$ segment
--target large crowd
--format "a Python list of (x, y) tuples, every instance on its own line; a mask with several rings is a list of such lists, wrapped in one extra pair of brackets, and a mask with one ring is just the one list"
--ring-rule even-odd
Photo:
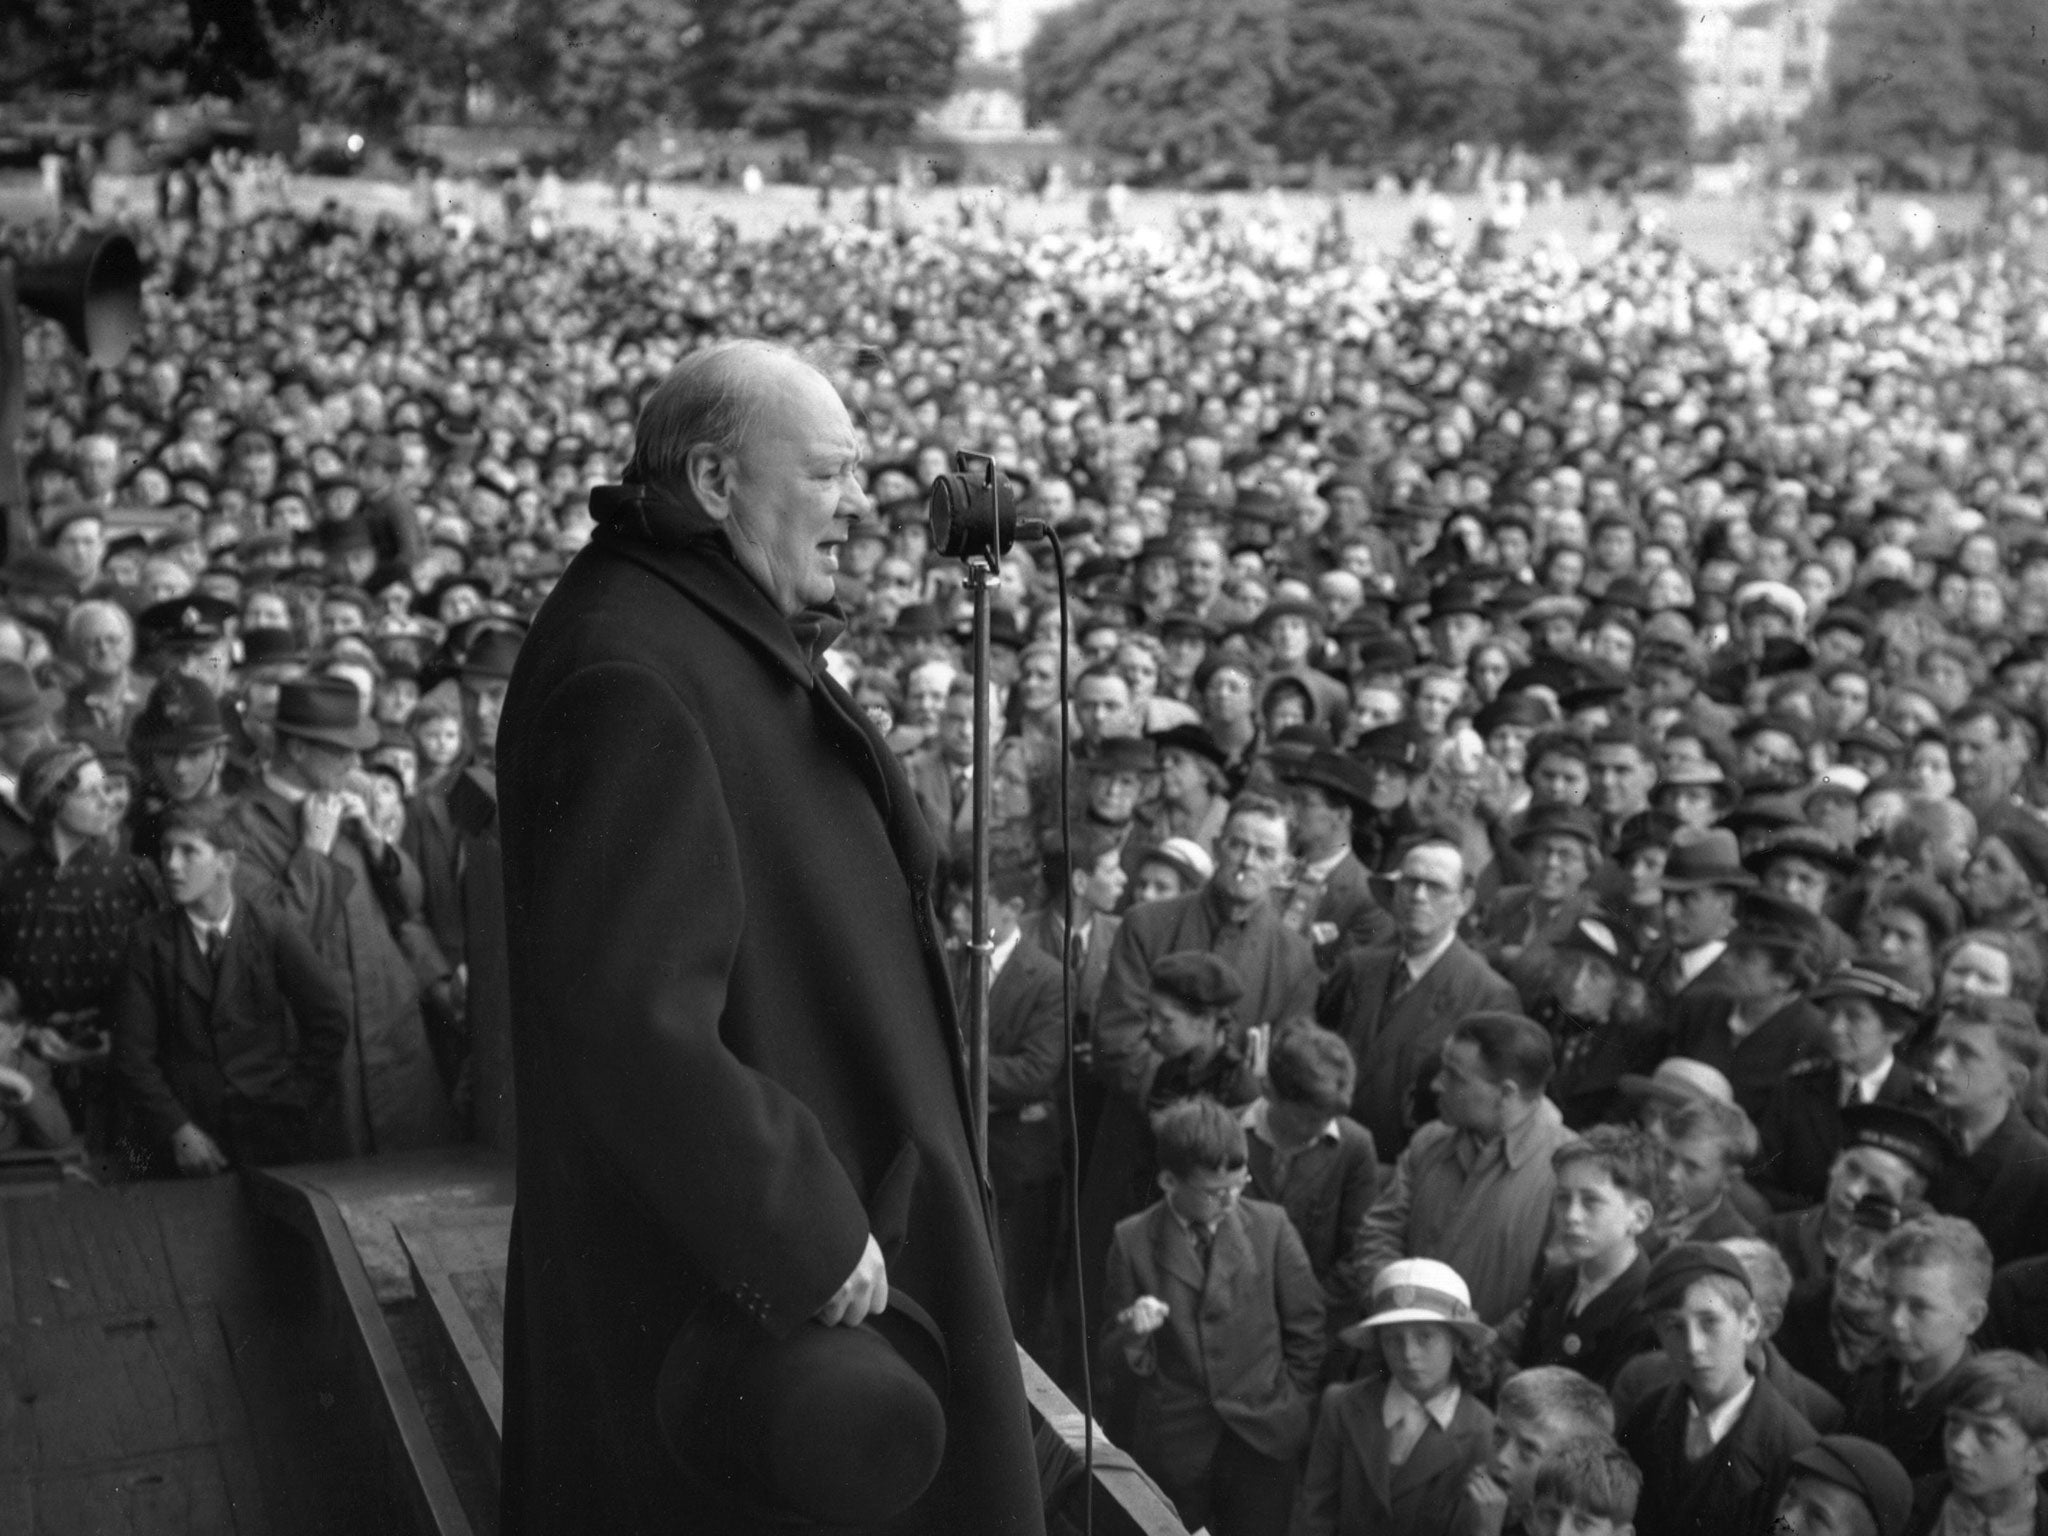
[[(166, 1177), (512, 1135), (493, 761), (498, 712), (527, 622), (591, 532), (590, 488), (620, 477), (646, 392), (706, 339), (761, 335), (803, 350), (837, 382), (866, 438), (866, 502), (817, 637), (832, 671), (897, 755), (938, 842), (964, 986), (975, 703), (963, 569), (931, 552), (925, 492), (961, 448), (992, 453), (1057, 540), (1006, 552), (993, 595), (989, 1168), (1008, 1300), (1018, 1338), (1072, 1383), (1093, 1358), (1111, 1423), (1194, 1527), (1240, 1533), (1758, 1530), (1773, 1517), (1846, 1536), (2037, 1532), (2048, 1429), (2048, 850), (2048, 275), (2001, 242), (1907, 256), (1848, 220), (1801, 226), (1766, 258), (1717, 272), (1644, 232), (1595, 262), (1550, 249), (1353, 256), (1334, 226), (1312, 251), (1192, 216), (1174, 238), (841, 228), (615, 237), (267, 214), (232, 222), (200, 206), (135, 231), (148, 262), (146, 339), (119, 369), (90, 375), (51, 326), (28, 333), (27, 536), (0, 574), (0, 1089), (8, 1144), (87, 1151), (101, 1176)], [(1983, 1447), (2004, 1429), (2030, 1448), (2009, 1466)]]

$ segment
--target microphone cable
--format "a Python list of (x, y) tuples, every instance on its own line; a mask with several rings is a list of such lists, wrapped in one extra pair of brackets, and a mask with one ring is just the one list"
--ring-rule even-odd
[[(1068, 1189), (1072, 1281), (1075, 1285), (1075, 1315), (1078, 1328), (1083, 1446), (1084, 1536), (1093, 1536), (1095, 1428), (1091, 1333), (1087, 1313), (1086, 1269), (1081, 1240), (1081, 1188), (1083, 1176), (1079, 1133), (1075, 1025), (1074, 968), (1062, 955), (1062, 1004), (1066, 1066), (1065, 1081), (1066, 1141), (1073, 1172)], [(1049, 524), (1043, 534), (1052, 547), (1059, 619), (1059, 743), (1058, 808), (1061, 847), (1063, 948), (1071, 948), (1074, 931), (1074, 904), (1070, 805), (1071, 755), (1070, 732), (1070, 679), (1071, 626), (1063, 544)]]

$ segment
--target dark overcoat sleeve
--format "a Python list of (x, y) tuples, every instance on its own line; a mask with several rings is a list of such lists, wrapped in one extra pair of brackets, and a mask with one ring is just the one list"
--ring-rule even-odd
[(111, 1030), (113, 1073), (132, 1112), (157, 1142), (163, 1142), (193, 1118), (171, 1089), (159, 1062), (160, 1037), (165, 1028), (175, 1029), (175, 1021), (159, 1014), (154, 962), (159, 924), (144, 920), (131, 930), (122, 972), (114, 993)]
[[(743, 1300), (772, 1332), (786, 1333), (827, 1302), (860, 1260), (868, 1229), (860, 1196), (810, 1107), (777, 1082), (742, 1062), (720, 1039), (730, 976), (749, 912), (747, 888), (718, 770), (702, 728), (660, 674), (629, 662), (605, 662), (573, 672), (539, 705), (545, 726), (529, 744), (525, 796), (545, 812), (533, 852), (550, 876), (531, 884), (520, 930), (542, 948), (523, 972), (550, 995), (533, 998), (534, 1013), (562, 1021), (574, 1034), (553, 1056), (573, 1122), (654, 1214), (670, 1242), (714, 1287)], [(606, 850), (661, 849), (660, 857), (611, 859)]]

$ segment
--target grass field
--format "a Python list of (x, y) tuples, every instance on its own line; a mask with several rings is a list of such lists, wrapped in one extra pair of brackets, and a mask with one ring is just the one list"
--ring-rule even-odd
[[(806, 188), (772, 185), (753, 195), (730, 187), (656, 186), (649, 209), (620, 210), (612, 191), (599, 183), (564, 186), (559, 218), (586, 227), (633, 230), (702, 228), (718, 217), (730, 220), (749, 237), (819, 220), (816, 193)], [(1656, 196), (1640, 199), (1696, 257), (1717, 267), (1737, 263), (1769, 245), (1775, 230), (1802, 204), (1824, 214), (1848, 205), (1848, 194), (1785, 193), (1774, 204), (1756, 192), (1727, 196)], [(1305, 193), (1185, 193), (1145, 190), (1130, 194), (1122, 223), (1167, 232), (1192, 203), (1216, 208), (1227, 223), (1254, 223), (1302, 239), (1329, 215), (1331, 196)], [(1007, 231), (1015, 235), (1088, 229), (1088, 199), (1082, 192), (1038, 199), (965, 187), (929, 190), (896, 200), (894, 217), (909, 227), (957, 229), (963, 201), (984, 209), (1000, 201)], [(1598, 254), (1627, 219), (1622, 204), (1611, 198), (1578, 196), (1532, 203), (1516, 244), (1555, 240), (1581, 256)], [(293, 178), (287, 191), (291, 204), (309, 212), (331, 198), (352, 209), (418, 217), (422, 201), (411, 186), (366, 179)], [(1353, 240), (1368, 250), (1393, 251), (1405, 243), (1420, 204), (1414, 198), (1358, 192), (1339, 195)], [(110, 217), (151, 208), (152, 188), (145, 179), (102, 178), (95, 210)], [(1946, 230), (1974, 228), (1984, 217), (1981, 196), (1922, 197)], [(0, 182), (0, 222), (45, 211), (39, 188), (26, 178)], [(502, 220), (502, 202), (491, 187), (457, 185), (450, 189), (450, 204), (491, 225)], [(1893, 239), (1903, 196), (1879, 196), (1870, 216), (1881, 242)], [(1465, 240), (1476, 232), (1486, 206), (1476, 195), (1449, 199)], [(856, 194), (841, 192), (833, 204), (834, 219), (858, 217)], [(2037, 241), (2036, 258), (2048, 263), (2048, 233)]]

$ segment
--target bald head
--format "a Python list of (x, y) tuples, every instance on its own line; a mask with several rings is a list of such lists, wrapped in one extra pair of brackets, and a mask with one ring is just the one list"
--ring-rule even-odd
[(739, 563), (787, 616), (834, 598), (839, 554), (853, 523), (867, 514), (870, 505), (857, 479), (862, 447), (844, 403), (828, 379), (793, 353), (764, 342), (742, 340), (707, 349), (687, 358), (659, 386), (643, 411), (626, 479), (659, 487), (695, 505), (724, 528)]

